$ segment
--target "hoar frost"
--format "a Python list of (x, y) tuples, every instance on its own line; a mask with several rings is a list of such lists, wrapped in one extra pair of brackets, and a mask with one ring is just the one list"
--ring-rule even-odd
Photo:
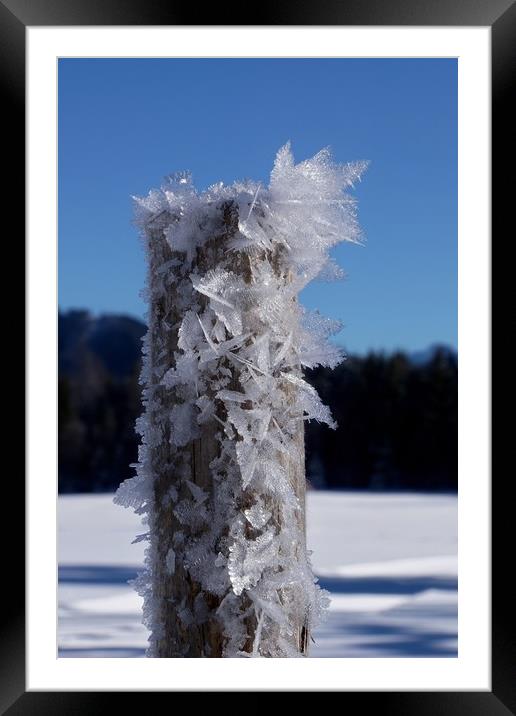
[[(136, 201), (136, 218), (145, 242), (149, 268), (146, 293), (149, 308), (142, 374), (144, 413), (136, 425), (142, 437), (135, 476), (121, 484), (114, 501), (141, 513), (149, 531), (139, 537), (148, 540), (144, 568), (134, 583), (144, 600), (144, 622), (150, 630), (148, 656), (163, 656), (163, 639), (169, 640), (167, 656), (296, 657), (307, 654), (307, 639), (328, 603), (327, 595), (315, 582), (305, 544), (303, 490), (292, 477), (304, 473), (303, 419), (314, 419), (336, 427), (329, 410), (302, 376), (302, 368), (320, 365), (335, 367), (343, 357), (328, 338), (340, 329), (339, 323), (302, 309), (296, 297), (313, 278), (336, 278), (342, 274), (328, 254), (335, 243), (360, 239), (354, 200), (347, 192), (365, 169), (366, 163), (334, 164), (327, 149), (296, 165), (288, 144), (278, 152), (268, 187), (250, 181), (229, 186), (218, 184), (198, 194), (188, 174), (172, 175), (161, 188)], [(209, 485), (193, 481), (199, 461), (206, 461)], [(194, 635), (206, 633), (201, 653), (193, 651)], [(181, 589), (186, 579), (192, 588), (187, 595)], [(164, 598), (163, 584), (172, 580)], [(166, 510), (166, 524), (157, 519)]]

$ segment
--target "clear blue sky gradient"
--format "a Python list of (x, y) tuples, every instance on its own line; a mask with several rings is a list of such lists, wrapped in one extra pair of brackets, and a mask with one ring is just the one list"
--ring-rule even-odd
[(337, 162), (368, 159), (372, 163), (355, 192), (365, 239), (364, 245), (342, 244), (333, 253), (348, 276), (343, 282), (311, 284), (302, 294), (303, 304), (344, 322), (344, 329), (335, 339), (350, 352), (403, 349), (413, 351), (438, 342), (457, 347), (457, 63), (452, 59), (65, 59), (59, 60), (59, 302), (62, 309), (86, 307), (96, 314), (106, 312), (143, 316), (145, 307), (139, 296), (145, 273), (143, 253), (137, 231), (132, 225), (132, 195), (142, 195), (161, 183), (163, 175), (186, 168), (191, 171), (200, 190), (219, 180), (227, 182), (246, 177), (267, 182), (276, 151), (290, 138), (296, 160), (303, 160), (329, 145)]

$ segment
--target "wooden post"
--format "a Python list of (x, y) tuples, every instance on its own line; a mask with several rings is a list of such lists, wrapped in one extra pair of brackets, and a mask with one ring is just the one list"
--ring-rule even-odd
[[(226, 638), (217, 611), (225, 597), (204, 592), (182, 563), (174, 563), (179, 541), (184, 538), (184, 528), (174, 511), (179, 500), (190, 497), (186, 479), (209, 495), (207, 502), (212, 502), (219, 485), (213, 478), (210, 463), (220, 455), (220, 423), (226, 418), (222, 409), (200, 427), (200, 436), (179, 448), (171, 446), (171, 432), (175, 429), (170, 416), (179, 396), (163, 385), (163, 371), (175, 364), (175, 354), (178, 348), (178, 328), (184, 316), (176, 280), (168, 281), (161, 268), (167, 265), (185, 261), (184, 253), (172, 251), (163, 230), (172, 220), (171, 215), (160, 215), (148, 225), (150, 294), (149, 335), (150, 349), (148, 379), (149, 385), (148, 420), (162, 438), (148, 446), (148, 458), (153, 477), (154, 513), (150, 531), (151, 549), (153, 553), (152, 590), (156, 621), (163, 626), (155, 638), (153, 655), (159, 657), (223, 657)], [(234, 205), (230, 201), (223, 206), (223, 231), (211, 238), (196, 250), (194, 266), (203, 275), (223, 260), (227, 261), (228, 242), (234, 237), (238, 227), (238, 216)], [(280, 452), (275, 456), (287, 473), (289, 482), (302, 505), (297, 517), (304, 536), (304, 508), (305, 486), (304, 461), (304, 423), (300, 416), (298, 432), (294, 439), (296, 460)], [(230, 269), (248, 283), (252, 281), (253, 263), (269, 259), (274, 266), (274, 256), (251, 256), (243, 252), (233, 252)], [(256, 641), (257, 617), (251, 612), (245, 620), (246, 636), (242, 651), (251, 655)], [(308, 631), (305, 620), (300, 619), (296, 629), (297, 635), (295, 647), (301, 655), (307, 655)], [(231, 372), (230, 390), (241, 391), (239, 365), (227, 360), (225, 365)], [(277, 532), (282, 531), (281, 512), (278, 504), (270, 504)], [(296, 390), (292, 384), (284, 381), (285, 404), (295, 401)], [(241, 511), (254, 503), (253, 489), (248, 488), (242, 497)], [(250, 606), (245, 592), (240, 596), (243, 611)], [(202, 610), (206, 613), (203, 620), (187, 618)], [(285, 599), (291, 599), (295, 586), (283, 590)], [(201, 304), (207, 303), (205, 297), (199, 296)], [(305, 551), (305, 544), (300, 544), (298, 549)]]
[(328, 604), (327, 594), (316, 585), (306, 548), (305, 517), (304, 419), (313, 419), (337, 427), (315, 390), (303, 380), (301, 366), (336, 365), (343, 359), (339, 350), (325, 339), (332, 333), (315, 315), (305, 322), (296, 298), (304, 286), (326, 268), (332, 273), (329, 249), (341, 240), (358, 241), (359, 229), (347, 189), (360, 176), (366, 163), (334, 165), (327, 149), (296, 165), (288, 143), (278, 151), (268, 188), (252, 182), (216, 185), (199, 195), (186, 174), (176, 175), (166, 185), (137, 200), (137, 222), (145, 236), (148, 258), (149, 329), (145, 341), (142, 374), (144, 413), (137, 426), (142, 438), (135, 476), (121, 484), (114, 501), (142, 514), (148, 525), (144, 570), (135, 581), (136, 590), (144, 597), (143, 621), (150, 631), (149, 657), (306, 657), (311, 630)]

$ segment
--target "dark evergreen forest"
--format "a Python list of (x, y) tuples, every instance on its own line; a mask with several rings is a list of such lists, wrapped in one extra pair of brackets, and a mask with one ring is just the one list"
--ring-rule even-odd
[[(313, 488), (364, 489), (457, 490), (457, 356), (448, 347), (438, 346), (421, 355), (373, 353), (363, 356), (350, 356), (334, 370), (323, 368), (306, 371), (306, 378), (316, 388), (324, 402), (329, 405), (338, 424), (337, 431), (313, 422), (306, 424), (306, 454), (307, 478)], [(134, 430), (135, 420), (141, 411), (139, 378), (141, 341), (146, 328), (142, 322), (130, 317), (110, 315), (96, 318), (83, 310), (59, 313), (59, 492), (94, 492), (114, 490), (120, 481), (133, 474), (130, 464), (137, 460), (138, 437)]]

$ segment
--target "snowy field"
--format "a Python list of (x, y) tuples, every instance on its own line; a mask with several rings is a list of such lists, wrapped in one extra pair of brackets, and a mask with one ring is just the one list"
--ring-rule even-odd
[[(315, 634), (311, 657), (453, 657), (457, 655), (457, 497), (449, 495), (310, 492), (308, 496), (308, 545), (313, 551), (313, 566), (322, 586), (331, 592), (332, 600), (327, 619)], [(135, 535), (143, 531), (137, 517), (131, 511), (114, 505), (111, 495), (74, 495), (59, 497), (59, 657), (143, 657), (146, 644), (146, 630), (141, 624), (141, 599), (126, 582), (135, 576), (143, 557), (144, 543), (130, 544)]]

